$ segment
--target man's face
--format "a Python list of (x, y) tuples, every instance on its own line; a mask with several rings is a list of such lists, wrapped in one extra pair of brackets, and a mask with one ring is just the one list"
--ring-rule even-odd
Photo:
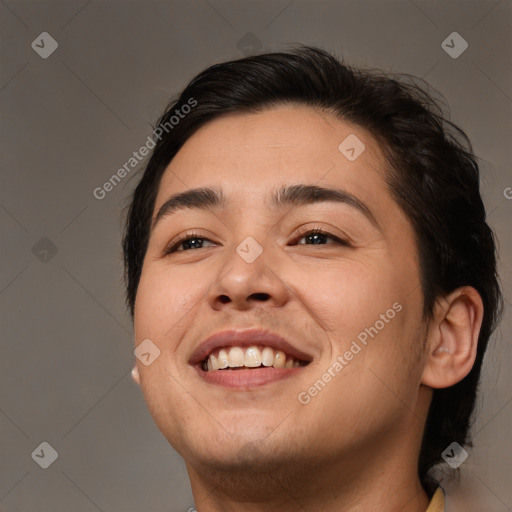
[[(225, 207), (182, 208), (159, 218), (152, 231), (144, 263), (135, 306), (135, 343), (150, 339), (161, 353), (148, 367), (138, 361), (141, 386), (153, 419), (169, 441), (192, 466), (235, 468), (245, 464), (265, 466), (273, 461), (314, 463), (369, 453), (388, 440), (418, 427), (418, 419), (411, 411), (416, 410), (423, 364), (422, 301), (417, 254), (412, 227), (392, 197), (384, 180), (384, 160), (378, 145), (365, 130), (305, 106), (279, 106), (257, 114), (230, 114), (206, 124), (188, 140), (167, 168), (159, 188), (154, 217), (171, 195), (201, 187), (221, 188), (226, 201)], [(237, 365), (247, 355), (248, 365), (266, 357), (274, 366), (254, 368), (236, 367), (206, 371), (202, 361), (196, 362), (202, 342), (218, 331), (264, 329), (288, 340), (299, 366), (274, 369), (278, 347), (269, 342), (219, 343), (212, 348), (218, 365)], [(306, 184), (341, 191), (357, 200), (272, 205), (271, 199), (280, 188)], [(175, 246), (174, 241), (184, 234), (193, 234), (193, 239)], [(303, 234), (318, 227), (329, 234)], [(365, 145), (363, 153), (355, 143), (354, 135)], [(259, 350), (246, 355), (246, 348), (255, 345)]]

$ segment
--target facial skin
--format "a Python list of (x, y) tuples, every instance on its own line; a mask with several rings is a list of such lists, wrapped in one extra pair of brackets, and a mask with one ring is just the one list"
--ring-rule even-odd
[[(162, 353), (149, 367), (138, 362), (135, 379), (139, 381), (151, 414), (162, 433), (186, 461), (197, 510), (201, 512), (240, 510), (268, 511), (402, 510), (424, 512), (429, 504), (417, 478), (417, 460), (432, 387), (450, 386), (465, 376), (473, 364), (482, 311), (480, 298), (472, 288), (461, 289), (439, 302), (429, 332), (423, 322), (419, 264), (412, 225), (392, 197), (385, 182), (386, 164), (379, 146), (365, 130), (306, 106), (277, 106), (256, 114), (229, 114), (204, 125), (186, 142), (167, 168), (159, 188), (154, 215), (172, 194), (199, 187), (221, 188), (227, 200), (226, 208), (182, 209), (159, 219), (151, 234), (136, 299), (134, 323), (136, 344), (149, 337)], [(191, 355), (208, 336), (227, 329), (243, 330), (256, 327), (275, 332), (310, 357), (311, 362), (288, 378), (260, 386), (230, 387), (207, 382), (190, 363)], [(267, 199), (281, 187), (300, 184), (342, 189), (358, 198), (371, 212), (375, 223), (352, 205), (330, 202), (272, 209)], [(362, 331), (373, 326), (396, 303), (402, 307), (356, 355), (306, 405), (298, 400), (299, 393), (307, 391), (344, 354)], [(337, 147), (351, 133), (365, 143), (365, 150), (355, 161), (349, 161)], [(249, 236), (263, 248), (260, 256), (248, 264), (235, 249)], [(189, 232), (201, 237), (192, 248), (164, 254), (173, 241)], [(317, 245), (297, 230), (319, 227), (328, 232)], [(348, 241), (346, 246), (329, 236)]]

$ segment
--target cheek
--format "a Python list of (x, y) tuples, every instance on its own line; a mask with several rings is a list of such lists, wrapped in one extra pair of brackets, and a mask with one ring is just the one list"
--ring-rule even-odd
[(179, 323), (200, 302), (212, 279), (205, 271), (199, 272), (199, 267), (185, 271), (183, 269), (175, 270), (167, 268), (163, 265), (154, 265), (143, 269), (137, 293), (135, 305), (134, 323), (136, 339), (143, 337), (160, 337), (171, 327)]
[(323, 328), (336, 339), (343, 340), (356, 335), (363, 329), (372, 325), (379, 319), (379, 315), (386, 312), (400, 297), (398, 284), (393, 282), (394, 276), (384, 268), (383, 263), (377, 261), (351, 260), (347, 259), (334, 262), (318, 262), (305, 266), (299, 266), (283, 274), (289, 286), (309, 311), (313, 312)]
[[(421, 290), (418, 277), (414, 272), (414, 266), (400, 267), (383, 258), (371, 262), (353, 261), (337, 262), (329, 268), (318, 266), (297, 273), (294, 291), (309, 311), (313, 313), (328, 337), (331, 349), (331, 361), (351, 349), (358, 354), (348, 354), (350, 361), (344, 371), (344, 375), (354, 372), (351, 378), (363, 379), (362, 371), (367, 373), (369, 367), (390, 382), (415, 379), (418, 360), (418, 347), (421, 343), (418, 327), (421, 323)], [(287, 279), (293, 284), (294, 273), (288, 272)], [(376, 380), (370, 374), (362, 380)]]

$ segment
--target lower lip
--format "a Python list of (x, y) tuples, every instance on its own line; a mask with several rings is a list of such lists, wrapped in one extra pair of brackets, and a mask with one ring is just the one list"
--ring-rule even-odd
[(240, 389), (256, 387), (276, 382), (295, 375), (305, 367), (285, 368), (264, 367), (252, 369), (230, 370), (223, 370), (205, 371), (197, 366), (196, 368), (199, 374), (207, 383)]

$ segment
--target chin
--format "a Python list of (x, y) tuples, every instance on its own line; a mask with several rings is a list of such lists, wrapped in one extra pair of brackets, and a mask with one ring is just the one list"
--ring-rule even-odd
[(290, 454), (278, 453), (274, 449), (262, 450), (252, 443), (248, 442), (237, 450), (231, 450), (222, 452), (196, 452), (194, 459), (196, 465), (209, 470), (226, 474), (237, 475), (244, 473), (256, 474), (257, 473), (267, 473), (276, 471), (277, 467), (283, 467), (293, 463), (296, 463), (297, 454), (291, 457)]
[(291, 442), (292, 437), (291, 433), (269, 431), (267, 426), (264, 432), (251, 431), (247, 428), (238, 430), (234, 435), (224, 431), (215, 439), (210, 432), (202, 434), (200, 438), (184, 440), (182, 446), (186, 449), (179, 451), (186, 460), (194, 461), (204, 467), (229, 472), (244, 471), (253, 472), (274, 471), (277, 466), (285, 466), (289, 464), (296, 464), (304, 459), (306, 455), (303, 451), (304, 443)]

